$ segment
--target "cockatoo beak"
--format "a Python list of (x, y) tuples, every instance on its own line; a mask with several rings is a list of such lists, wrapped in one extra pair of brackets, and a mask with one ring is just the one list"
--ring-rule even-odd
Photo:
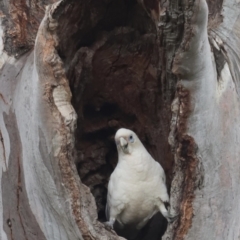
[(120, 142), (120, 146), (124, 149), (126, 149), (128, 145), (128, 142), (122, 137), (121, 136), (119, 140)]

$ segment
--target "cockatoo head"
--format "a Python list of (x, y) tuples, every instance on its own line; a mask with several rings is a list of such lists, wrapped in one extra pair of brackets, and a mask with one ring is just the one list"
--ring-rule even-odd
[(119, 153), (130, 154), (135, 150), (137, 146), (142, 145), (141, 142), (136, 134), (131, 130), (123, 128), (122, 128), (118, 130), (115, 135), (115, 140), (117, 147)]

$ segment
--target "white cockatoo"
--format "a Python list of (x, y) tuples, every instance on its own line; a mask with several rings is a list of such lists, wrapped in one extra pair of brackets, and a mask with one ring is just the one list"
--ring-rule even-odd
[(117, 225), (119, 229), (129, 227), (137, 231), (147, 224), (147, 223), (159, 210), (170, 223), (174, 218), (165, 207), (165, 204), (169, 204), (169, 197), (166, 186), (166, 179), (164, 171), (160, 164), (154, 160), (145, 148), (142, 143), (134, 132), (124, 128), (120, 128), (115, 135), (115, 140), (118, 152), (118, 162), (114, 171), (111, 175), (108, 186), (108, 190), (106, 210), (106, 215), (108, 222), (105, 223), (112, 228)]

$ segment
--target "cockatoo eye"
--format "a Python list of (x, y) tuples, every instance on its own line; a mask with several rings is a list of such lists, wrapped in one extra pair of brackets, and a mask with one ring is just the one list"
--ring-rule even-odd
[(129, 140), (129, 142), (133, 143), (134, 141), (134, 139), (132, 135), (130, 135)]

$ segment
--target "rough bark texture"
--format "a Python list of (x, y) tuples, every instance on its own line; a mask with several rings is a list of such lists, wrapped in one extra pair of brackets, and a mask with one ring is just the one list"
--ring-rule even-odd
[(144, 228), (138, 240), (179, 239), (240, 239), (239, 217), (239, 187), (240, 173), (239, 168), (240, 114), (239, 110), (240, 48), (240, 4), (238, 0), (214, 1), (197, 0), (141, 1), (130, 0), (58, 1), (51, 0), (41, 1), (0, 0), (1, 18), (0, 41), (0, 162), (2, 170), (0, 174), (1, 183), (0, 194), (0, 239), (72, 239), (123, 239), (107, 229), (99, 221), (105, 221), (104, 209), (106, 202), (107, 185), (108, 179), (116, 164), (117, 156), (113, 137), (118, 127), (126, 127), (135, 130), (148, 150), (164, 168), (171, 197), (171, 210), (179, 213), (177, 220), (166, 228), (166, 222), (159, 214)]
[[(239, 33), (239, 3), (231, 1), (225, 1), (221, 16), (217, 9), (210, 2), (210, 19), (207, 32), (208, 7), (205, 1), (199, 0), (194, 5), (190, 5), (185, 15), (185, 27), (183, 41), (174, 58), (173, 71), (178, 77), (178, 89), (173, 106), (173, 119), (177, 119), (171, 128), (176, 140), (174, 144), (175, 150), (175, 168), (176, 173), (172, 183), (171, 194), (174, 205), (178, 206), (180, 213), (180, 219), (169, 227), (163, 239), (194, 239), (200, 236), (203, 239), (239, 239), (239, 225), (235, 223), (239, 222), (239, 205), (238, 201), (239, 193), (237, 186), (239, 179), (239, 171), (234, 167), (239, 165), (239, 156), (240, 152), (238, 147), (239, 135), (239, 98), (238, 94), (239, 68), (234, 64), (239, 64), (238, 46), (240, 37)], [(212, 49), (208, 40), (209, 35), (212, 45)], [(181, 190), (181, 195), (175, 192)], [(235, 11), (231, 8), (235, 5)], [(231, 41), (227, 39), (230, 35)]]

